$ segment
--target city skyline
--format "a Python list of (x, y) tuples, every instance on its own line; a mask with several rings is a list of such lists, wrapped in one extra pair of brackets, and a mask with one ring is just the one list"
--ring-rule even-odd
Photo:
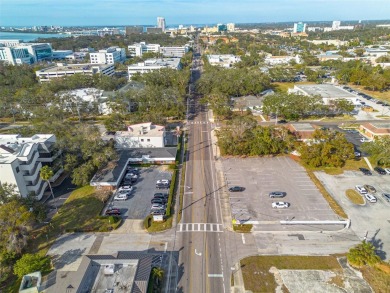
[(338, 1), (334, 0), (322, 1), (298, 0), (294, 1), (282, 0), (264, 0), (260, 2), (255, 0), (231, 1), (225, 1), (219, 0), (211, 2), (204, 0), (193, 1), (185, 0), (148, 0), (144, 1), (136, 0), (111, 0), (100, 2), (89, 0), (78, 1), (70, 0), (60, 6), (55, 1), (49, 0), (34, 1), (30, 0), (20, 0), (16, 2), (12, 0), (1, 0), (0, 5), (0, 26), (27, 26), (40, 25), (81, 26), (105, 24), (112, 25), (156, 24), (156, 16), (165, 17), (167, 26), (174, 24), (200, 24), (233, 22), (238, 23), (252, 23), (273, 22), (330, 20), (371, 20), (388, 19), (390, 12), (388, 0), (357, 1), (347, 0)]

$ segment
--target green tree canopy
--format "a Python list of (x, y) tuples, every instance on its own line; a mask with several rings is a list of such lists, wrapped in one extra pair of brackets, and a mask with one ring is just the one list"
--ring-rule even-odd
[(42, 256), (38, 254), (24, 254), (16, 263), (14, 267), (14, 273), (20, 278), (27, 274), (32, 273), (36, 271), (40, 271), (44, 273), (49, 271), (51, 267), (51, 263), (50, 258), (46, 256)]
[(364, 241), (363, 242), (357, 245), (353, 248), (351, 248), (347, 255), (348, 262), (353, 266), (356, 267), (361, 267), (367, 265), (372, 266), (381, 261), (379, 256), (377, 255), (375, 251), (375, 247), (371, 243)]

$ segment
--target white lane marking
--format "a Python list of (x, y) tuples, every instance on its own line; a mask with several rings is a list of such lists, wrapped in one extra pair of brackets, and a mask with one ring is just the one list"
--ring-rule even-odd
[(167, 252), (168, 242), (165, 242), (164, 253), (166, 253)]
[(223, 274), (208, 274), (208, 277), (215, 277), (222, 278), (223, 276)]
[(247, 243), (245, 242), (245, 238), (244, 234), (242, 234), (241, 233), (242, 239), (243, 244)]
[(202, 253), (201, 252), (197, 252), (196, 248), (195, 250), (195, 254), (199, 256), (202, 256)]

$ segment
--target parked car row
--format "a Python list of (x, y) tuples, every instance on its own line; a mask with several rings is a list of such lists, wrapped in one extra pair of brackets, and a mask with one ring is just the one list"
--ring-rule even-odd
[[(367, 201), (371, 202), (372, 203), (376, 203), (377, 201), (377, 197), (373, 194), (376, 193), (377, 193), (377, 191), (375, 187), (371, 185), (365, 184), (367, 185), (356, 185), (355, 188), (358, 193), (365, 197)], [(390, 193), (387, 193), (385, 192), (381, 194), (384, 200), (390, 203)]]
[(154, 215), (164, 215), (166, 211), (168, 198), (168, 193), (155, 193), (153, 198), (151, 201), (151, 214)]
[[(377, 166), (373, 169), (380, 175), (390, 175), (390, 168), (382, 168)], [(359, 168), (360, 171), (365, 175), (371, 176), (372, 174), (372, 173), (369, 169), (365, 168)]]

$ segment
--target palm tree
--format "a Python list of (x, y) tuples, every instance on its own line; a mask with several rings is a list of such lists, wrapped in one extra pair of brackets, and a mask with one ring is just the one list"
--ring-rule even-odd
[(361, 267), (365, 265), (373, 266), (375, 264), (381, 261), (380, 257), (376, 254), (375, 249), (375, 248), (372, 243), (367, 242), (364, 240), (363, 242), (357, 245), (353, 248), (351, 248), (347, 255), (348, 262), (352, 265), (356, 267)]
[(164, 271), (163, 269), (158, 267), (154, 267), (152, 271), (153, 277), (155, 279), (157, 286), (162, 280), (164, 275)]
[(54, 200), (54, 194), (49, 180), (54, 174), (53, 170), (48, 166), (43, 166), (40, 171), (40, 178), (48, 183), (51, 193), (51, 194)]

